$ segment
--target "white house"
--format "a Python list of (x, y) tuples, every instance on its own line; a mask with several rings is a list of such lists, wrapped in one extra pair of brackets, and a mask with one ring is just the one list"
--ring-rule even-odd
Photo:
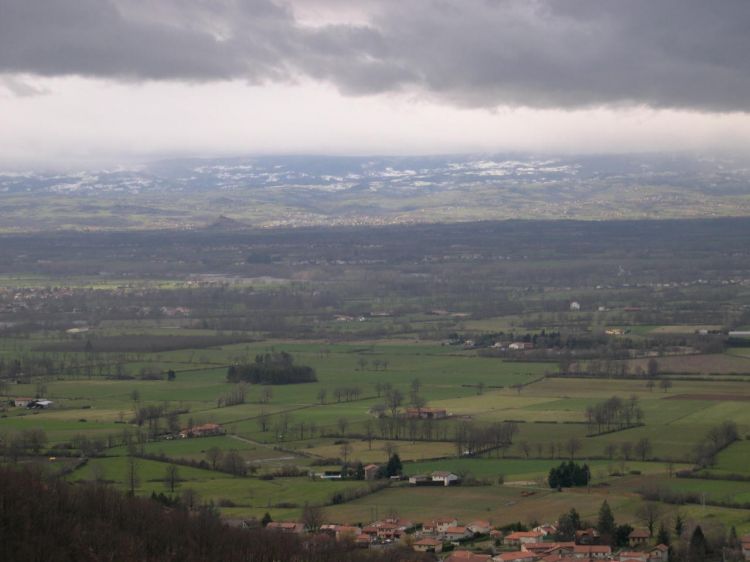
[(436, 471), (432, 473), (432, 482), (442, 482), (443, 486), (448, 486), (459, 481), (459, 477), (453, 473), (442, 471)]

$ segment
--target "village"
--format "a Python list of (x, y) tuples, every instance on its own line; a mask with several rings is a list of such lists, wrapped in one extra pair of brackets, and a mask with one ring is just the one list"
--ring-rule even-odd
[[(528, 531), (501, 530), (493, 528), (490, 522), (479, 520), (463, 523), (452, 517), (438, 518), (422, 523), (391, 516), (362, 526), (331, 524), (321, 524), (314, 529), (310, 527), (314, 517), (305, 522), (268, 522), (266, 529), (278, 532), (299, 534), (312, 533), (325, 534), (339, 541), (347, 541), (360, 548), (382, 549), (407, 546), (418, 552), (434, 554), (436, 560), (447, 562), (554, 562), (570, 561), (666, 562), (670, 560), (670, 547), (651, 536), (648, 529), (633, 529), (627, 537), (627, 545), (614, 549), (607, 543), (611, 538), (604, 537), (594, 528), (579, 529), (574, 532), (573, 540), (558, 540), (561, 531), (557, 523), (539, 525)], [(750, 534), (740, 539), (743, 557), (750, 561)]]

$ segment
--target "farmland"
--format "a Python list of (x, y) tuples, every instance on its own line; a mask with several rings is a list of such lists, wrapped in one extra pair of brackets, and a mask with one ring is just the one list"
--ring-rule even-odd
[[(747, 482), (726, 480), (733, 475), (748, 476), (750, 421), (750, 345), (727, 341), (726, 330), (750, 322), (747, 261), (736, 257), (747, 249), (730, 222), (658, 225), (659, 243), (644, 255), (640, 243), (618, 225), (578, 249), (538, 243), (538, 231), (580, 247), (579, 233), (566, 224), (480, 226), (475, 231), (455, 226), (366, 231), (347, 230), (351, 247), (329, 231), (191, 232), (160, 237), (128, 233), (115, 244), (109, 235), (65, 235), (69, 247), (59, 251), (78, 265), (50, 254), (48, 237), (27, 237), (23, 253), (15, 236), (0, 247), (7, 259), (0, 280), (0, 377), (4, 402), (0, 430), (4, 461), (37, 465), (78, 485), (95, 481), (140, 495), (197, 496), (231, 519), (261, 518), (267, 511), (275, 520), (299, 519), (306, 504), (321, 506), (331, 522), (365, 522), (391, 510), (414, 519), (451, 514), (462, 519), (491, 518), (494, 524), (549, 520), (573, 506), (590, 519), (605, 497), (623, 520), (635, 523), (642, 490), (657, 488), (683, 494), (705, 491), (705, 513), (739, 529), (749, 528)], [(227, 381), (229, 367), (256, 364), (264, 358), (284, 357), (315, 372), (314, 381), (297, 384), (248, 384)], [(423, 490), (396, 480), (363, 481), (350, 473), (359, 463), (385, 465), (397, 453), (407, 476), (448, 470), (463, 478), (461, 486)], [(590, 466), (590, 489), (554, 491), (545, 482), (551, 468), (568, 459)], [(611, 400), (639, 415), (625, 421), (597, 420), (592, 412)], [(706, 460), (697, 456), (727, 420), (737, 432)], [(701, 229), (715, 238), (695, 240), (698, 258), (681, 253), (679, 241)], [(492, 242), (500, 233), (516, 241), (515, 250), (497, 254)], [(699, 513), (694, 502), (679, 506), (664, 501), (665, 513)], [(50, 408), (29, 409), (12, 403), (35, 398), (52, 400)], [(190, 438), (191, 430), (217, 423), (221, 434)], [(213, 249), (205, 264), (193, 256), (202, 245)], [(654, 265), (652, 253), (672, 256), (666, 266)], [(323, 480), (318, 475), (343, 471), (344, 479)], [(484, 435), (476, 444), (460, 435)], [(422, 412), (444, 412), (434, 420)]]

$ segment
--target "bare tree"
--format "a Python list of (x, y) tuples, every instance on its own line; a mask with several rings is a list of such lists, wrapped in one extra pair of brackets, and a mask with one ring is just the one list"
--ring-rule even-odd
[(315, 533), (319, 530), (323, 523), (323, 513), (321, 508), (317, 506), (313, 506), (306, 503), (303, 509), (302, 516), (302, 522), (306, 530), (311, 533)]
[(528, 459), (530, 454), (531, 448), (528, 442), (526, 441), (523, 441), (519, 442), (518, 447), (523, 454)]
[(206, 451), (206, 456), (207, 460), (211, 466), (212, 469), (215, 470), (223, 455), (222, 450), (218, 447), (214, 446)]
[(397, 450), (397, 448), (395, 444), (391, 442), (386, 442), (383, 446), (383, 450), (385, 453), (386, 459), (390, 459), (392, 456)]
[(139, 485), (140, 481), (139, 476), (139, 463), (137, 458), (131, 455), (131, 456), (126, 457), (126, 482), (128, 489), (130, 495), (134, 495), (136, 489)]
[(198, 492), (191, 488), (187, 488), (182, 491), (180, 497), (181, 503), (189, 510), (193, 510), (199, 508), (200, 498)]
[(604, 450), (604, 454), (608, 457), (609, 461), (613, 459), (617, 451), (617, 445), (614, 443), (609, 442), (605, 445)]
[(647, 373), (649, 377), (654, 378), (659, 375), (659, 362), (654, 358), (650, 358), (647, 364)]
[(386, 394), (386, 403), (387, 407), (391, 410), (391, 416), (395, 418), (403, 400), (403, 396), (401, 392), (397, 389), (390, 389)]
[(629, 461), (632, 455), (633, 446), (631, 442), (625, 442), (621, 443), (620, 447), (621, 453), (624, 459)]
[(272, 388), (269, 386), (265, 386), (261, 389), (260, 396), (260, 402), (262, 403), (266, 403), (270, 402), (273, 393), (272, 392)]
[(655, 526), (662, 512), (661, 508), (658, 503), (652, 502), (646, 502), (636, 510), (636, 515), (648, 528), (650, 537), (653, 537)]
[(365, 437), (368, 442), (368, 450), (371, 450), (372, 446), (372, 442), (374, 434), (374, 424), (373, 420), (368, 418), (364, 423), (364, 431)]
[(642, 461), (645, 461), (646, 457), (650, 455), (652, 448), (651, 443), (649, 438), (645, 437), (639, 439), (634, 448), (636, 454), (640, 457)]
[(343, 443), (342, 442), (340, 449), (340, 453), (344, 463), (345, 465), (348, 461), (349, 455), (351, 454), (352, 450), (352, 446), (348, 441)]
[(222, 467), (224, 471), (237, 476), (244, 476), (247, 472), (246, 464), (243, 457), (235, 450), (231, 450), (225, 454), (222, 463)]
[(257, 422), (262, 432), (267, 432), (269, 428), (270, 422), (269, 414), (265, 410), (261, 410), (257, 418)]
[(582, 447), (582, 444), (580, 439), (576, 437), (571, 437), (566, 443), (566, 450), (570, 456), (571, 460), (575, 459), (575, 455), (579, 452)]
[(326, 400), (327, 390), (324, 388), (320, 388), (317, 394), (317, 399), (320, 404), (325, 404)]
[(165, 485), (169, 488), (171, 493), (174, 493), (175, 489), (178, 484), (179, 480), (179, 474), (178, 467), (174, 464), (170, 464), (166, 467), (165, 476)]
[(337, 421), (337, 426), (339, 430), (339, 434), (343, 436), (345, 434), (348, 427), (349, 423), (347, 419), (343, 417), (340, 417)]

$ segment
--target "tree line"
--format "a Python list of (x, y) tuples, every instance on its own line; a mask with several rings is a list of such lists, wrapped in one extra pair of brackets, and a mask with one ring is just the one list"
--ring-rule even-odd
[(292, 355), (284, 351), (256, 355), (254, 362), (249, 364), (231, 365), (227, 371), (227, 381), (232, 382), (248, 382), (252, 384), (264, 384), (277, 385), (316, 382), (317, 378), (315, 371), (312, 367), (294, 364), (294, 359)]

